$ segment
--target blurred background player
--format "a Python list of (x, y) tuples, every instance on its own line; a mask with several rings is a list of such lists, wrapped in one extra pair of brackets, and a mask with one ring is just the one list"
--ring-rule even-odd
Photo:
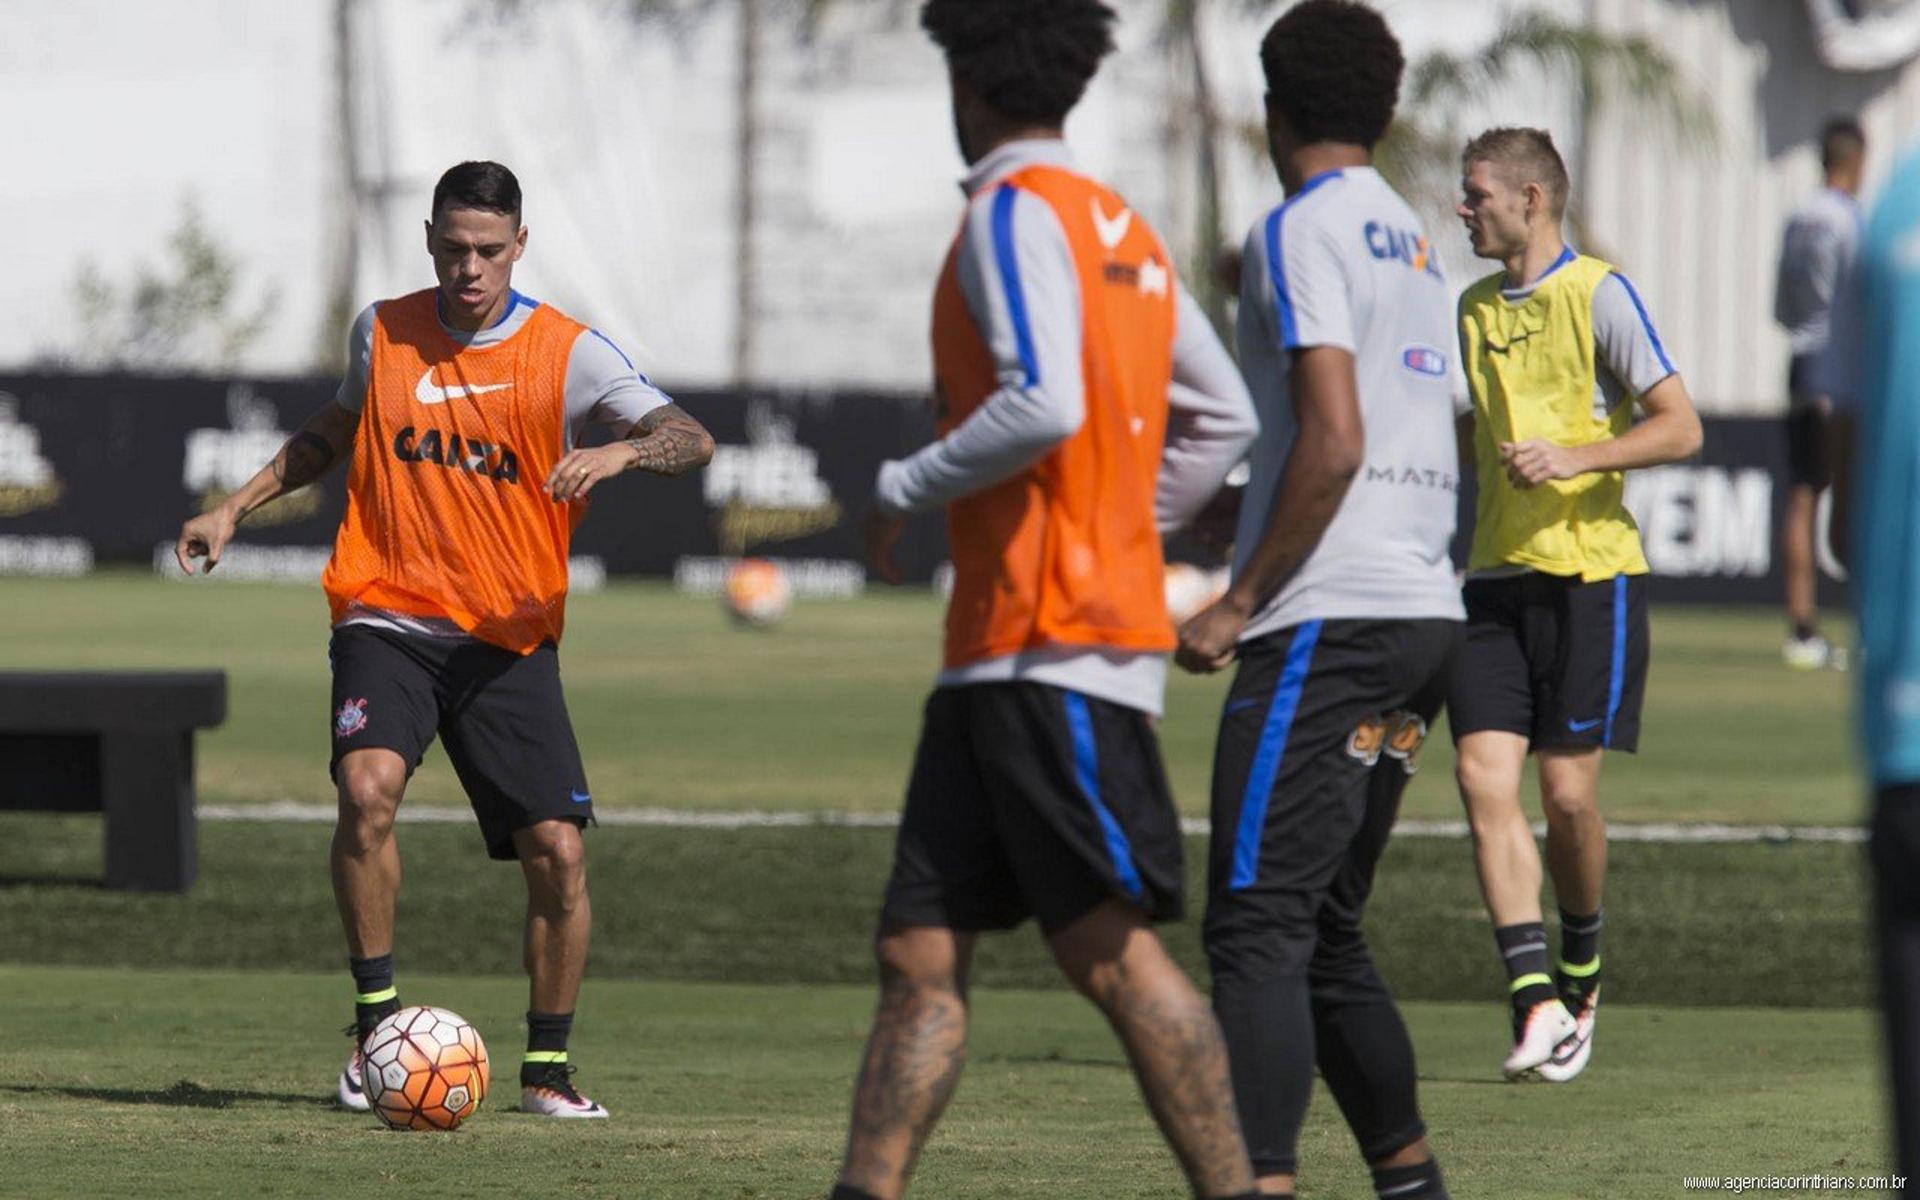
[(936, 288), (933, 321), (938, 442), (880, 469), (867, 537), (875, 571), (897, 580), (891, 554), (905, 515), (945, 507), (956, 579), (946, 621), (944, 668), (928, 701), (877, 936), (881, 997), (857, 1084), (836, 1200), (894, 1200), (904, 1192), (919, 1150), (956, 1086), (967, 1046), (967, 974), (978, 932), (1036, 920), (1065, 976), (1102, 1010), (1120, 1038), (1153, 1114), (1199, 1198), (1253, 1195), (1219, 1030), (1204, 999), (1166, 953), (1150, 924), (1182, 915), (1181, 832), (1154, 734), (1172, 634), (1164, 603), (1161, 534), (1183, 525), (1217, 490), (1256, 432), (1247, 392), (1204, 315), (1175, 280), (1166, 246), (1119, 195), (1074, 170), (1060, 128), (1111, 45), (1112, 11), (1097, 0), (930, 0), (920, 19), (949, 62), (955, 126), (967, 171), (965, 216)]
[(1306, 0), (1273, 24), (1261, 47), (1271, 156), (1289, 198), (1251, 228), (1242, 259), (1239, 356), (1262, 424), (1235, 540), (1233, 580), (1225, 596), (1182, 628), (1179, 663), (1203, 672), (1241, 662), (1222, 715), (1214, 767), (1206, 945), (1242, 1121), (1262, 1193), (1292, 1195), (1297, 1141), (1318, 1066), (1353, 1132), (1381, 1197), (1436, 1198), (1447, 1194), (1418, 1108), (1412, 1042), (1361, 932), (1363, 908), (1416, 757), (1440, 705), (1463, 614), (1450, 556), (1458, 472), (1450, 378), (1451, 295), (1415, 213), (1372, 167), (1372, 149), (1391, 122), (1404, 62), (1398, 41), (1375, 10), (1346, 0)]
[[(590, 795), (561, 690), (556, 648), (563, 629), (570, 537), (597, 482), (631, 469), (672, 476), (706, 463), (713, 447), (704, 429), (651, 385), (605, 336), (512, 289), (510, 276), (527, 243), (518, 181), (499, 163), (467, 161), (445, 172), (435, 189), (425, 237), (439, 286), (367, 307), (351, 328), (348, 371), (334, 401), (308, 420), (269, 464), (217, 508), (185, 523), (175, 551), (184, 572), (200, 557), (212, 572), (241, 521), (261, 506), (317, 480), (350, 455), (348, 504), (323, 582), (332, 610), (332, 771), (340, 801), (330, 863), (356, 989), (355, 1044), (336, 1086), (341, 1105), (367, 1110), (359, 1073), (361, 1042), (398, 1004), (392, 956), (400, 861), (392, 826), (408, 780), (437, 733), (471, 802), (492, 858), (520, 861), (528, 892), (524, 958), (531, 979), (528, 1044), (521, 1072), (523, 1110), (558, 1117), (606, 1117), (606, 1110), (574, 1089), (566, 1047), (586, 955), (591, 921), (581, 830), (593, 819)], [(598, 423), (625, 440), (591, 449), (576, 448), (581, 434)]]
[(1898, 1172), (1908, 1179), (1903, 1195), (1920, 1196), (1920, 967), (1920, 591), (1920, 318), (1920, 152), (1911, 152), (1896, 169), (1866, 228), (1859, 256), (1844, 274), (1835, 301), (1833, 337), (1816, 370), (1816, 386), (1835, 403), (1834, 512), (1836, 552), (1848, 562), (1859, 622), (1860, 720), (1874, 793), (1870, 846)]
[[(1514, 1044), (1502, 1067), (1510, 1079), (1533, 1073), (1560, 1083), (1576, 1077), (1590, 1059), (1601, 977), (1600, 937), (1607, 842), (1596, 793), (1603, 751), (1636, 749), (1649, 648), (1645, 587), (1647, 571), (1636, 524), (1623, 505), (1624, 471), (1688, 458), (1701, 447), (1701, 422), (1637, 292), (1618, 270), (1569, 248), (1561, 231), (1570, 186), (1564, 163), (1545, 130), (1494, 128), (1469, 141), (1463, 156), (1463, 219), (1475, 254), (1505, 267), (1468, 288), (1459, 301), (1459, 339), (1473, 408), (1461, 417), (1461, 440), (1476, 461), (1478, 494), (1465, 597), (1468, 627), (1448, 692), (1449, 720), (1458, 751), (1457, 776), (1473, 834), (1477, 870), (1511, 988)], [(1562, 941), (1557, 972), (1550, 974), (1541, 906), (1542, 861), (1519, 797), (1528, 751), (1536, 755), (1547, 828), (1547, 859), (1560, 909)]]
[(1844, 665), (1843, 654), (1818, 631), (1816, 510), (1819, 493), (1828, 486), (1827, 429), (1832, 402), (1813, 383), (1815, 364), (1830, 339), (1831, 313), (1837, 282), (1857, 250), (1861, 220), (1859, 201), (1866, 146), (1861, 126), (1849, 117), (1828, 121), (1820, 139), (1824, 186), (1792, 213), (1782, 238), (1773, 314), (1790, 339), (1789, 408), (1785, 424), (1789, 479), (1780, 543), (1790, 632), (1782, 653), (1787, 666), (1805, 669)]

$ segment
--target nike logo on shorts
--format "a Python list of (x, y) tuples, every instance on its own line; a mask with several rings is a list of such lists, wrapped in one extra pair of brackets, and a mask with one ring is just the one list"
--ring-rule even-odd
[(571, 791), (570, 796), (573, 803), (580, 804), (584, 804), (590, 802), (590, 794), (576, 791)]
[(1602, 718), (1596, 718), (1584, 721), (1567, 720), (1567, 727), (1570, 732), (1581, 733), (1594, 728), (1602, 723)]

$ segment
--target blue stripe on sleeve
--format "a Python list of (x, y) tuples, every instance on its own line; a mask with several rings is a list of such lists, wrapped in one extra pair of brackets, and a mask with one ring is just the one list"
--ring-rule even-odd
[(1085, 696), (1065, 690), (1064, 699), (1073, 748), (1076, 779), (1100, 826), (1119, 881), (1127, 894), (1137, 900), (1143, 898), (1143, 885), (1133, 860), (1130, 843), (1122, 826), (1102, 801), (1099, 785), (1097, 752), (1091, 715)]
[(1267, 812), (1297, 707), (1311, 664), (1312, 654), (1323, 624), (1316, 619), (1302, 624), (1295, 629), (1263, 727), (1246, 783), (1236, 833), (1229, 888), (1236, 891), (1250, 886), (1257, 881), (1260, 850)]
[(996, 258), (1010, 315), (1013, 322), (1019, 357), (1028, 386), (1038, 386), (1040, 378), (1014, 244), (1012, 222), (1014, 205), (1018, 195), (1018, 187), (1009, 183), (1001, 186), (996, 193), (993, 204), (992, 229)]
[(1612, 271), (1612, 277), (1618, 279), (1625, 288), (1642, 322), (1656, 355), (1662, 366), (1669, 374), (1674, 373), (1676, 369), (1664, 350), (1663, 344), (1637, 291), (1626, 277), (1618, 271)]
[(1274, 290), (1276, 314), (1281, 345), (1288, 349), (1298, 347), (1298, 331), (1287, 289), (1281, 240), (1282, 222), (1288, 205), (1282, 204), (1274, 209), (1267, 219), (1266, 233), (1268, 266)]
[(1623, 574), (1614, 576), (1613, 603), (1613, 634), (1608, 696), (1602, 742), (1603, 747), (1611, 747), (1613, 726), (1623, 694), (1628, 622), (1628, 577)]
[(615, 351), (615, 352), (640, 381), (651, 386), (650, 380), (641, 372), (637, 368), (630, 358), (608, 337), (596, 329), (589, 329), (590, 333)]
[(1309, 193), (1326, 183), (1343, 177), (1341, 169), (1320, 172), (1306, 181), (1268, 216), (1266, 227), (1267, 260), (1275, 294), (1275, 304), (1282, 347), (1288, 349), (1298, 348), (1300, 341), (1292, 301), (1287, 289), (1282, 241), (1282, 222), (1287, 210)]

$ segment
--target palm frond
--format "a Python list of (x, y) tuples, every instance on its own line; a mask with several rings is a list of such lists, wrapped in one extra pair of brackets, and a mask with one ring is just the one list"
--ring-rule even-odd
[(1687, 81), (1675, 60), (1649, 39), (1640, 35), (1617, 35), (1531, 11), (1510, 16), (1493, 39), (1477, 52), (1467, 55), (1433, 54), (1422, 57), (1409, 73), (1405, 100), (1431, 126), (1451, 126), (1470, 108), (1485, 103), (1528, 68), (1572, 87), (1586, 112), (1622, 104), (1658, 121), (1691, 149), (1705, 151), (1717, 143), (1718, 127), (1708, 97)]

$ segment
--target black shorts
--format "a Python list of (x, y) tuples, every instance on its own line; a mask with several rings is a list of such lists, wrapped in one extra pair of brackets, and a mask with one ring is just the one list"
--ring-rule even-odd
[(1468, 621), (1464, 646), (1456, 661), (1448, 691), (1449, 721), (1454, 739), (1481, 731), (1507, 731), (1529, 738), (1532, 750), (1605, 748), (1632, 752), (1637, 748), (1649, 653), (1646, 575), (1622, 575), (1592, 583), (1530, 571), (1516, 576), (1468, 581), (1463, 589)]
[(594, 815), (583, 767), (562, 694), (556, 649), (549, 643), (524, 656), (477, 641), (412, 636), (361, 624), (336, 628), (329, 648), (332, 665), (331, 775), (345, 754), (374, 747), (398, 753), (413, 771), (438, 732), (480, 824), (490, 857), (507, 861), (517, 857), (512, 834), (550, 818), (590, 824)]
[(1460, 622), (1440, 619), (1309, 621), (1241, 644), (1240, 664), (1222, 712), (1213, 776), (1207, 940), (1213, 954), (1276, 923), (1306, 937), (1290, 949), (1303, 969), (1321, 907), (1343, 875), (1358, 873), (1343, 886), (1355, 926), (1406, 780), (1415, 772), (1429, 726), (1442, 704), (1448, 664), (1459, 645)]
[(928, 700), (882, 912), (886, 924), (936, 926), (966, 931), (1013, 928), (1032, 915), (1048, 934), (1067, 926), (1112, 896), (1131, 902), (1154, 920), (1177, 920), (1182, 914), (1183, 857), (1179, 824), (1150, 718), (1142, 711), (1061, 688), (1027, 681), (939, 687)]
[(1791, 485), (1825, 489), (1830, 481), (1828, 454), (1828, 418), (1811, 383), (1812, 365), (1818, 356), (1804, 355), (1792, 358), (1789, 376), (1789, 410), (1783, 422)]

